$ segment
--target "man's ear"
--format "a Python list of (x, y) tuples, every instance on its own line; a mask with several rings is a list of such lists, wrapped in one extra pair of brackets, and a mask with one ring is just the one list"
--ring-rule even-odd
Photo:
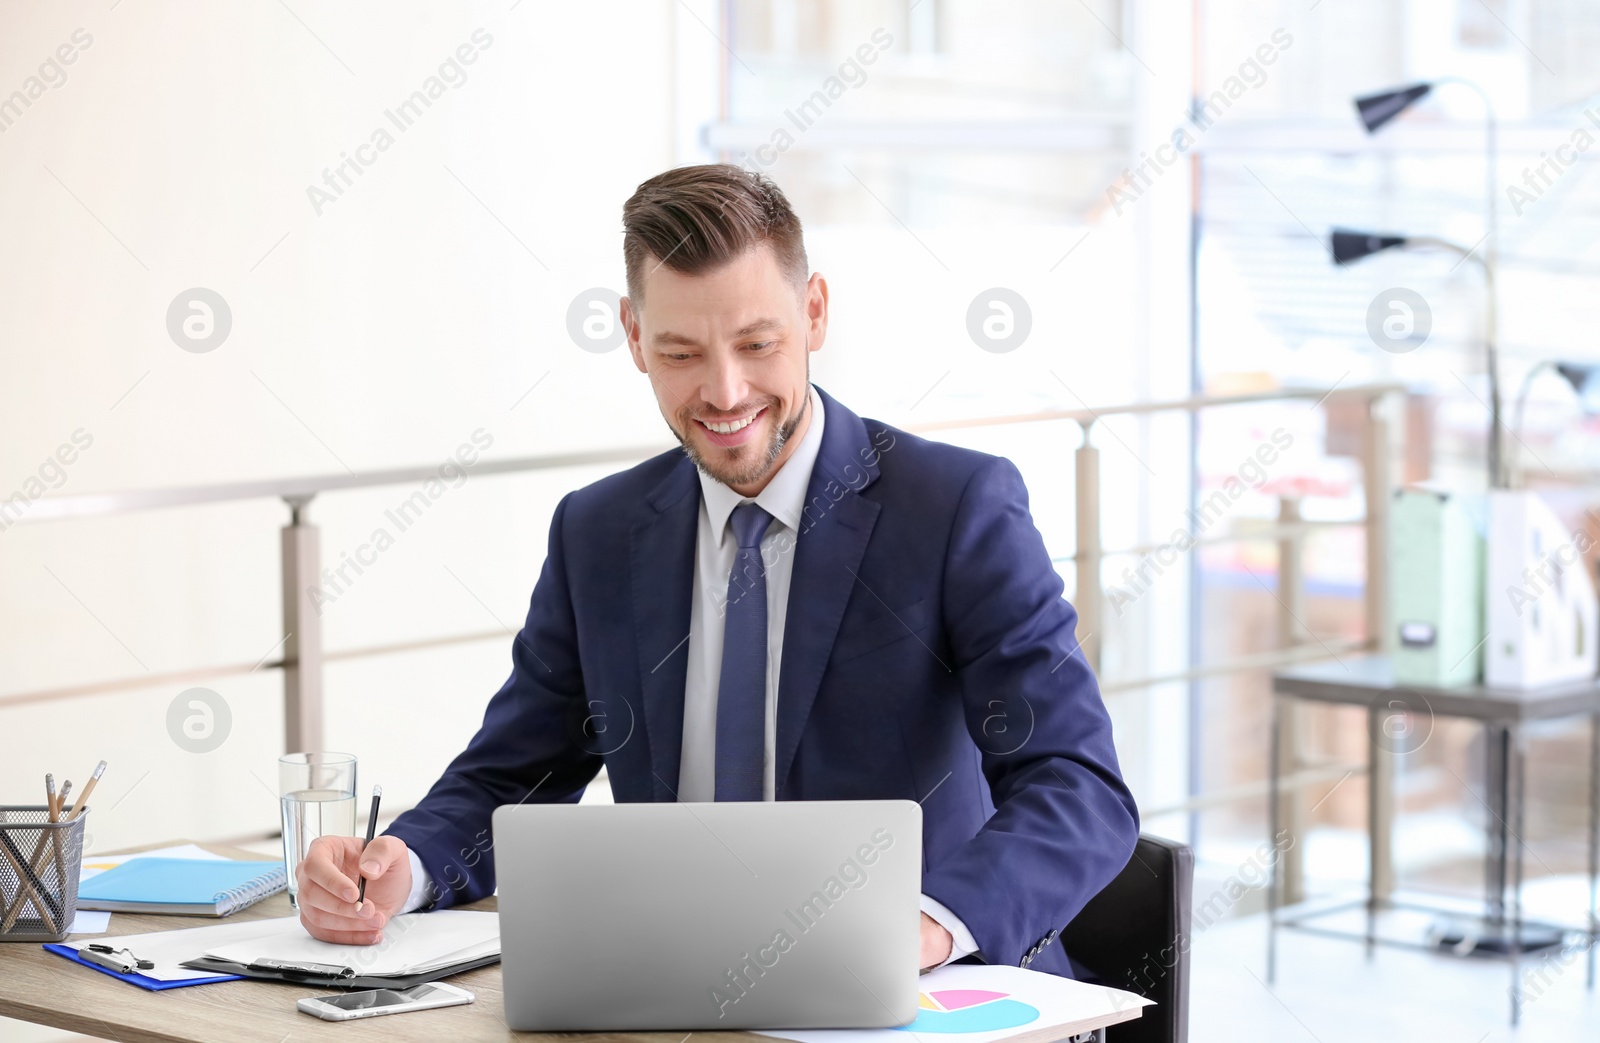
[(812, 273), (805, 290), (805, 314), (807, 321), (807, 349), (813, 352), (820, 350), (826, 337), (828, 322), (828, 288), (825, 278), (819, 273)]
[(642, 335), (639, 317), (635, 312), (630, 298), (622, 297), (619, 301), (619, 316), (624, 328), (630, 353), (636, 366), (641, 373), (647, 373), (642, 351)]

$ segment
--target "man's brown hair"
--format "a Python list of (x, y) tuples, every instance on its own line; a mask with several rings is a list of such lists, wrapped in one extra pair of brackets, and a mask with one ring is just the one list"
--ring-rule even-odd
[(769, 243), (781, 271), (799, 288), (805, 286), (809, 273), (800, 223), (780, 188), (764, 175), (729, 164), (708, 164), (673, 168), (642, 183), (624, 206), (624, 250), (628, 295), (637, 307), (643, 304), (644, 276), (659, 263), (688, 276), (714, 271), (761, 242)]

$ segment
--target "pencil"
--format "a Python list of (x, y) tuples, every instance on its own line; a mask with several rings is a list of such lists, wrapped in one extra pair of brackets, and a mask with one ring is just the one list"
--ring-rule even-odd
[[(58, 887), (64, 890), (66, 872), (65, 861), (65, 851), (60, 830), (51, 830), (50, 845), (53, 855), (56, 873), (55, 879)], [(52, 821), (59, 824), (61, 820), (61, 812), (73, 785), (72, 780), (65, 780), (56, 798), (55, 811)], [(67, 925), (61, 922), (56, 929), (65, 930)], [(62, 911), (58, 906), (58, 917)]]
[[(97, 765), (88, 784), (73, 806), (72, 812), (65, 820), (70, 823), (86, 811), (88, 798), (106, 769), (107, 762), (102, 759)], [(35, 873), (39, 872), (49, 852), (51, 845), (45, 837), (41, 841), (29, 865)], [(58, 798), (51, 800), (56, 806), (56, 816), (51, 821), (59, 821), (71, 785), (70, 781), (64, 785)], [(47, 791), (53, 787), (53, 776), (47, 776)]]
[[(33, 874), (37, 874), (49, 856), (53, 843), (53, 831), (41, 828), (33, 853), (28, 858), (26, 864)], [(53, 773), (46, 773), (45, 780), (47, 795), (46, 808), (48, 821), (53, 823), (58, 820), (55, 785)], [(5, 924), (4, 929), (9, 930), (9, 924)]]
[(86, 808), (88, 799), (107, 767), (107, 762), (102, 759), (95, 768), (90, 781), (85, 787), (74, 806), (68, 821), (72, 820), (79, 816)]
[[(37, 875), (39, 867), (55, 849), (58, 859), (58, 880), (60, 879), (59, 852), (56, 843), (55, 831), (41, 828), (37, 846), (31, 859), (25, 856), (11, 844), (9, 837), (2, 837), (10, 854), (15, 856), (14, 862), (27, 879), (19, 879), (19, 887), (24, 887), (34, 895), (34, 903), (42, 921), (59, 931), (64, 925), (58, 923), (61, 910), (53, 900), (43, 882)], [(53, 773), (45, 773), (48, 822), (57, 823), (59, 816), (59, 804)], [(25, 905), (19, 893), (19, 899), (0, 926), (0, 930), (9, 931)]]
[[(373, 791), (365, 844), (363, 850), (372, 843), (374, 839), (382, 790), (381, 786), (375, 785)], [(363, 906), (366, 883), (366, 879), (363, 875), (360, 880), (357, 908), (358, 910)]]

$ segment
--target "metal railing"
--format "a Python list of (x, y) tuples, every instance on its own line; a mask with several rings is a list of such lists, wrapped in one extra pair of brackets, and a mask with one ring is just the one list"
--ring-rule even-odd
[[(1105, 596), (1100, 565), (1109, 556), (1152, 553), (1163, 544), (1107, 549), (1102, 542), (1099, 451), (1092, 438), (1094, 426), (1109, 417), (1175, 413), (1292, 400), (1363, 402), (1365, 407), (1361, 457), (1366, 516), (1347, 522), (1308, 522), (1299, 517), (1297, 499), (1283, 495), (1277, 522), (1254, 530), (1195, 538), (1194, 547), (1246, 540), (1276, 540), (1279, 544), (1280, 649), (1209, 663), (1191, 662), (1189, 669), (1137, 678), (1102, 680), (1102, 693), (1112, 695), (1154, 686), (1267, 669), (1381, 645), (1386, 626), (1389, 427), (1377, 405), (1385, 396), (1405, 390), (1397, 384), (1374, 384), (1343, 388), (1292, 389), (942, 421), (907, 427), (918, 434), (1020, 424), (1074, 422), (1082, 429), (1082, 443), (1075, 452), (1076, 536), (1074, 604), (1079, 614), (1079, 645), (1089, 664), (1099, 673)], [(227, 664), (1, 695), (0, 708), (249, 673), (261, 669), (282, 669), (286, 751), (323, 748), (323, 667), (326, 662), (371, 657), (505, 637), (501, 629), (332, 651), (323, 648), (319, 613), (310, 596), (321, 574), (319, 530), (308, 521), (308, 507), (317, 496), (361, 488), (424, 482), (437, 476), (436, 467), (412, 467), (371, 472), (125, 492), (81, 494), (36, 500), (17, 523), (40, 524), (70, 519), (245, 500), (282, 499), (291, 516), (281, 533), (282, 616), (284, 629), (281, 657), (253, 664)], [(1311, 642), (1302, 622), (1304, 587), (1299, 555), (1305, 538), (1318, 530), (1340, 525), (1366, 528), (1366, 637), (1355, 641)], [(472, 475), (521, 474), (611, 463), (636, 463), (669, 447), (665, 444), (478, 462), (465, 470)], [(1300, 790), (1327, 775), (1327, 765), (1285, 765), (1286, 821), (1296, 822)], [(1180, 808), (1210, 806), (1255, 795), (1256, 788), (1248, 786), (1214, 794), (1193, 794)]]

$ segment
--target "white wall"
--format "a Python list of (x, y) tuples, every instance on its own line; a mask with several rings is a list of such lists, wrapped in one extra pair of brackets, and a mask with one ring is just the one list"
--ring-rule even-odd
[[(630, 0), (581, 5), (342, 5), (302, 3), (195, 10), (175, 4), (15, 4), (0, 14), (0, 100), (80, 27), (93, 39), (51, 89), (0, 132), (0, 197), (8, 201), (0, 270), (0, 500), (78, 429), (93, 436), (55, 495), (363, 470), (440, 461), (480, 429), (500, 457), (668, 440), (647, 385), (621, 352), (588, 354), (566, 336), (566, 307), (581, 289), (621, 285), (620, 206), (639, 181), (675, 163), (699, 161), (696, 129), (714, 115), (718, 62), (713, 1)], [(0, 755), (0, 799), (34, 799), (44, 770), (79, 779), (100, 756), (111, 762), (91, 831), (99, 848), (169, 836), (222, 837), (273, 829), (282, 683), (272, 670), (206, 682), (232, 709), (233, 732), (215, 752), (188, 753), (169, 737), (167, 711), (187, 683), (8, 708), (16, 693), (270, 658), (282, 637), (276, 559), (283, 504), (257, 501), (0, 530), (0, 733), (35, 737)], [(1092, 225), (998, 224), (807, 226), (811, 261), (833, 283), (834, 323), (813, 377), (857, 411), (905, 425), (956, 416), (1182, 397), (1186, 387), (1186, 175), (1167, 177), (1126, 216)], [(520, 625), (557, 497), (615, 467), (473, 479), (450, 491), (325, 610), (329, 651)], [(414, 802), (466, 739), (506, 669), (506, 639), (328, 665), (327, 746), (355, 751), (396, 808)], [(1100, 426), (1109, 546), (1165, 535), (1181, 514), (1186, 445), (1181, 423), (1110, 420)], [(1028, 477), (1035, 515), (1054, 554), (1072, 554), (1074, 424), (952, 432), (951, 440), (1013, 457)], [(451, 88), (319, 214), (306, 193), (480, 27), (493, 39)], [(1143, 797), (1181, 793), (1181, 750), (1148, 745), (1153, 720), (1181, 721), (1181, 692), (1113, 701), (1130, 780)], [(1123, 677), (1181, 660), (1182, 576), (1174, 576), (1107, 636), (1107, 655)], [(1180, 113), (1188, 82), (1182, 33), (1161, 37), (1142, 21), (1124, 28), (1162, 74), (1140, 90), (1135, 151), (1163, 138)], [(323, 495), (311, 507), (329, 564), (357, 548), (410, 488)], [(1013, 287), (1033, 304), (1033, 331), (1023, 347), (999, 356), (975, 348), (966, 331), (966, 305), (988, 286)], [(180, 350), (166, 331), (168, 304), (196, 285), (219, 291), (234, 315), (227, 341), (203, 355)], [(803, 175), (784, 161), (770, 172), (780, 183)]]
[[(715, 76), (711, 64), (674, 74), (672, 37), (685, 13), (667, 0), (588, 4), (301, 3), (278, 5), (12, 3), (0, 12), (0, 102), (81, 29), (64, 82), (12, 116), (0, 112), (0, 500), (19, 490), (77, 429), (94, 439), (51, 492), (61, 494), (357, 471), (440, 461), (481, 428), (497, 457), (666, 440), (647, 387), (621, 352), (588, 354), (566, 337), (565, 309), (581, 289), (621, 285), (620, 205), (639, 181), (676, 162), (671, 83)], [(184, 684), (7, 708), (5, 695), (264, 658), (282, 636), (276, 566), (283, 504), (259, 501), (59, 523), (10, 525), (0, 541), (0, 801), (37, 800), (44, 771), (82, 781), (98, 757), (111, 761), (90, 831), (100, 848), (169, 836), (220, 837), (273, 828), (282, 685), (274, 671), (204, 682), (229, 702), (233, 733), (214, 753), (187, 753), (168, 737), (166, 711)], [(520, 623), (556, 497), (603, 472), (566, 471), (533, 478), (475, 478), (448, 493), (325, 613), (329, 650), (486, 629)], [(506, 667), (503, 642), (329, 666), (327, 744), (361, 754), (365, 781), (382, 781), (396, 805), (412, 802), (469, 734)], [(311, 507), (330, 561), (359, 544), (409, 488), (323, 496)], [(166, 330), (168, 303), (194, 286), (217, 290), (232, 308), (232, 331), (218, 349), (201, 354), (180, 350)], [(396, 138), (319, 216), (306, 190), (382, 125)], [(476, 61), (403, 133), (384, 118), (466, 43)]]

